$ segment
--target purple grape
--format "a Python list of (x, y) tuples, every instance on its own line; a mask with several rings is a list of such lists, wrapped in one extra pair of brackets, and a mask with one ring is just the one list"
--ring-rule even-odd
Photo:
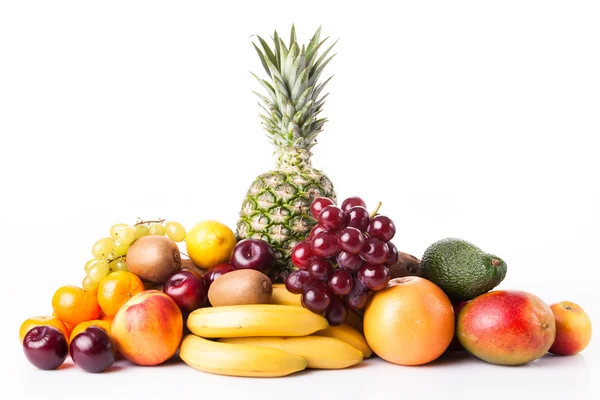
[(311, 209), (311, 213), (315, 219), (318, 218), (322, 210), (326, 207), (330, 205), (334, 205), (334, 203), (331, 199), (322, 197), (318, 197), (313, 200), (313, 201), (310, 208)]
[(341, 209), (345, 212), (349, 211), (352, 207), (358, 206), (363, 207), (366, 209), (366, 204), (360, 197), (354, 196), (346, 199), (342, 202)]
[(332, 273), (332, 267), (330, 263), (326, 260), (321, 258), (314, 258), (309, 266), (308, 271), (312, 277), (316, 281), (327, 281)]
[(387, 244), (389, 252), (388, 257), (384, 265), (389, 266), (391, 266), (395, 264), (398, 260), (399, 255), (398, 252), (397, 248), (393, 243), (389, 242), (385, 243)]
[(333, 233), (329, 232), (322, 232), (315, 236), (312, 242), (312, 251), (314, 255), (325, 258), (336, 256), (340, 251), (337, 239), (337, 235)]
[(330, 304), (325, 313), (325, 317), (328, 321), (329, 325), (336, 326), (342, 324), (346, 320), (347, 316), (347, 307), (344, 302), (340, 297), (333, 296)]
[(369, 297), (368, 294), (368, 289), (362, 284), (358, 278), (354, 277), (353, 282), (353, 287), (348, 295), (344, 296), (344, 300), (346, 305), (351, 309), (356, 310), (360, 310), (365, 307)]
[(313, 284), (314, 280), (308, 270), (298, 270), (289, 274), (285, 281), (285, 285), (287, 290), (292, 293), (297, 294), (301, 294), (308, 285)]
[(348, 217), (347, 227), (353, 227), (363, 232), (367, 230), (370, 220), (369, 213), (365, 207), (356, 206), (349, 209), (347, 213)]
[(333, 273), (328, 282), (328, 286), (332, 293), (339, 296), (343, 296), (348, 294), (352, 288), (353, 284), (352, 276), (347, 270), (341, 269), (336, 269)]
[(315, 313), (321, 313), (325, 311), (330, 304), (332, 295), (330, 293), (327, 286), (325, 282), (318, 282), (312, 284), (305, 289), (302, 295), (301, 300), (303, 306), (311, 311)]
[(293, 264), (297, 267), (301, 269), (306, 269), (310, 264), (312, 257), (313, 259), (312, 247), (310, 243), (306, 241), (304, 241), (296, 244), (292, 250), (291, 255), (291, 259)]
[(357, 274), (357, 276), (360, 282), (369, 289), (375, 291), (385, 288), (390, 279), (390, 271), (385, 265), (364, 264), (360, 269)]
[(353, 254), (342, 251), (338, 255), (336, 259), (339, 267), (348, 271), (351, 273), (356, 273), (363, 264), (364, 262), (361, 257), (357, 254)]
[(386, 216), (380, 215), (376, 215), (370, 222), (367, 229), (367, 233), (372, 237), (376, 238), (384, 242), (388, 242), (393, 238), (396, 232), (395, 226), (392, 220)]
[(361, 251), (365, 241), (365, 237), (361, 231), (352, 227), (348, 227), (339, 232), (338, 239), (338, 243), (341, 250), (349, 253), (356, 254)]
[(378, 239), (373, 238), (366, 239), (362, 249), (359, 254), (362, 259), (369, 263), (374, 264), (383, 264), (387, 260), (389, 253), (389, 249), (387, 244)]
[(309, 243), (311, 243), (317, 235), (323, 232), (327, 232), (326, 231), (324, 228), (319, 225), (316, 225), (311, 228), (309, 235), (306, 239)]
[(338, 231), (345, 227), (348, 218), (345, 212), (340, 208), (334, 205), (330, 205), (324, 208), (323, 208), (318, 217), (318, 224), (326, 230), (329, 231)]

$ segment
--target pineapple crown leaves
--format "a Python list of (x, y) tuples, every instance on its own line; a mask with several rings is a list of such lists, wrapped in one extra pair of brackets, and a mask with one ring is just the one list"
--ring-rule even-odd
[(321, 27), (314, 33), (307, 46), (298, 44), (295, 28), (292, 24), (289, 45), (287, 46), (276, 30), (272, 38), (273, 46), (271, 47), (258, 35), (258, 44), (252, 43), (270, 80), (263, 79), (252, 73), (265, 90), (267, 95), (254, 92), (261, 100), (259, 104), (264, 112), (259, 115), (272, 143), (279, 148), (291, 147), (309, 151), (316, 143), (316, 138), (328, 119), (319, 117), (328, 94), (320, 95), (332, 76), (319, 83), (319, 79), (324, 69), (335, 55), (328, 56), (337, 41), (330, 45), (319, 55), (319, 51), (329, 38), (321, 39)]

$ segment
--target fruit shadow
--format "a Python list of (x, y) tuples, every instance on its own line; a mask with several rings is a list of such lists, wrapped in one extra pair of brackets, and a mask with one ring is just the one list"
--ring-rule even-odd
[(454, 365), (464, 363), (462, 364), (471, 362), (477, 358), (466, 352), (458, 351), (456, 352), (450, 352), (442, 354), (439, 358), (429, 363), (423, 365), (411, 366), (411, 367), (423, 368), (421, 369), (443, 367), (449, 365)]
[(76, 366), (72, 362), (66, 362), (64, 363), (55, 370), (65, 370), (70, 369)]
[(127, 368), (127, 366), (120, 363), (116, 363), (111, 366), (111, 367), (101, 372), (104, 374), (108, 373), (112, 373), (117, 372), (126, 368)]

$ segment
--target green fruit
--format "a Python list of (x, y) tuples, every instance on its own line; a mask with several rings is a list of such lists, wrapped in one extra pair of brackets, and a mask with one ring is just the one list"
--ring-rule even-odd
[(506, 276), (507, 268), (506, 263), (497, 256), (485, 252), (470, 242), (454, 238), (446, 238), (434, 243), (427, 248), (421, 260), (422, 276), (436, 284), (449, 296), (452, 301), (468, 301), (491, 290), (501, 283)]

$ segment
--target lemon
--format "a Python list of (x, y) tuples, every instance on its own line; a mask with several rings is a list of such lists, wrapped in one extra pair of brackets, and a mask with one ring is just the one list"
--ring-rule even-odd
[(218, 264), (229, 262), (233, 250), (236, 244), (236, 238), (234, 232), (227, 226), (217, 221), (211, 220), (207, 220), (198, 223), (187, 233), (186, 242), (187, 254), (196, 266), (206, 269)]

